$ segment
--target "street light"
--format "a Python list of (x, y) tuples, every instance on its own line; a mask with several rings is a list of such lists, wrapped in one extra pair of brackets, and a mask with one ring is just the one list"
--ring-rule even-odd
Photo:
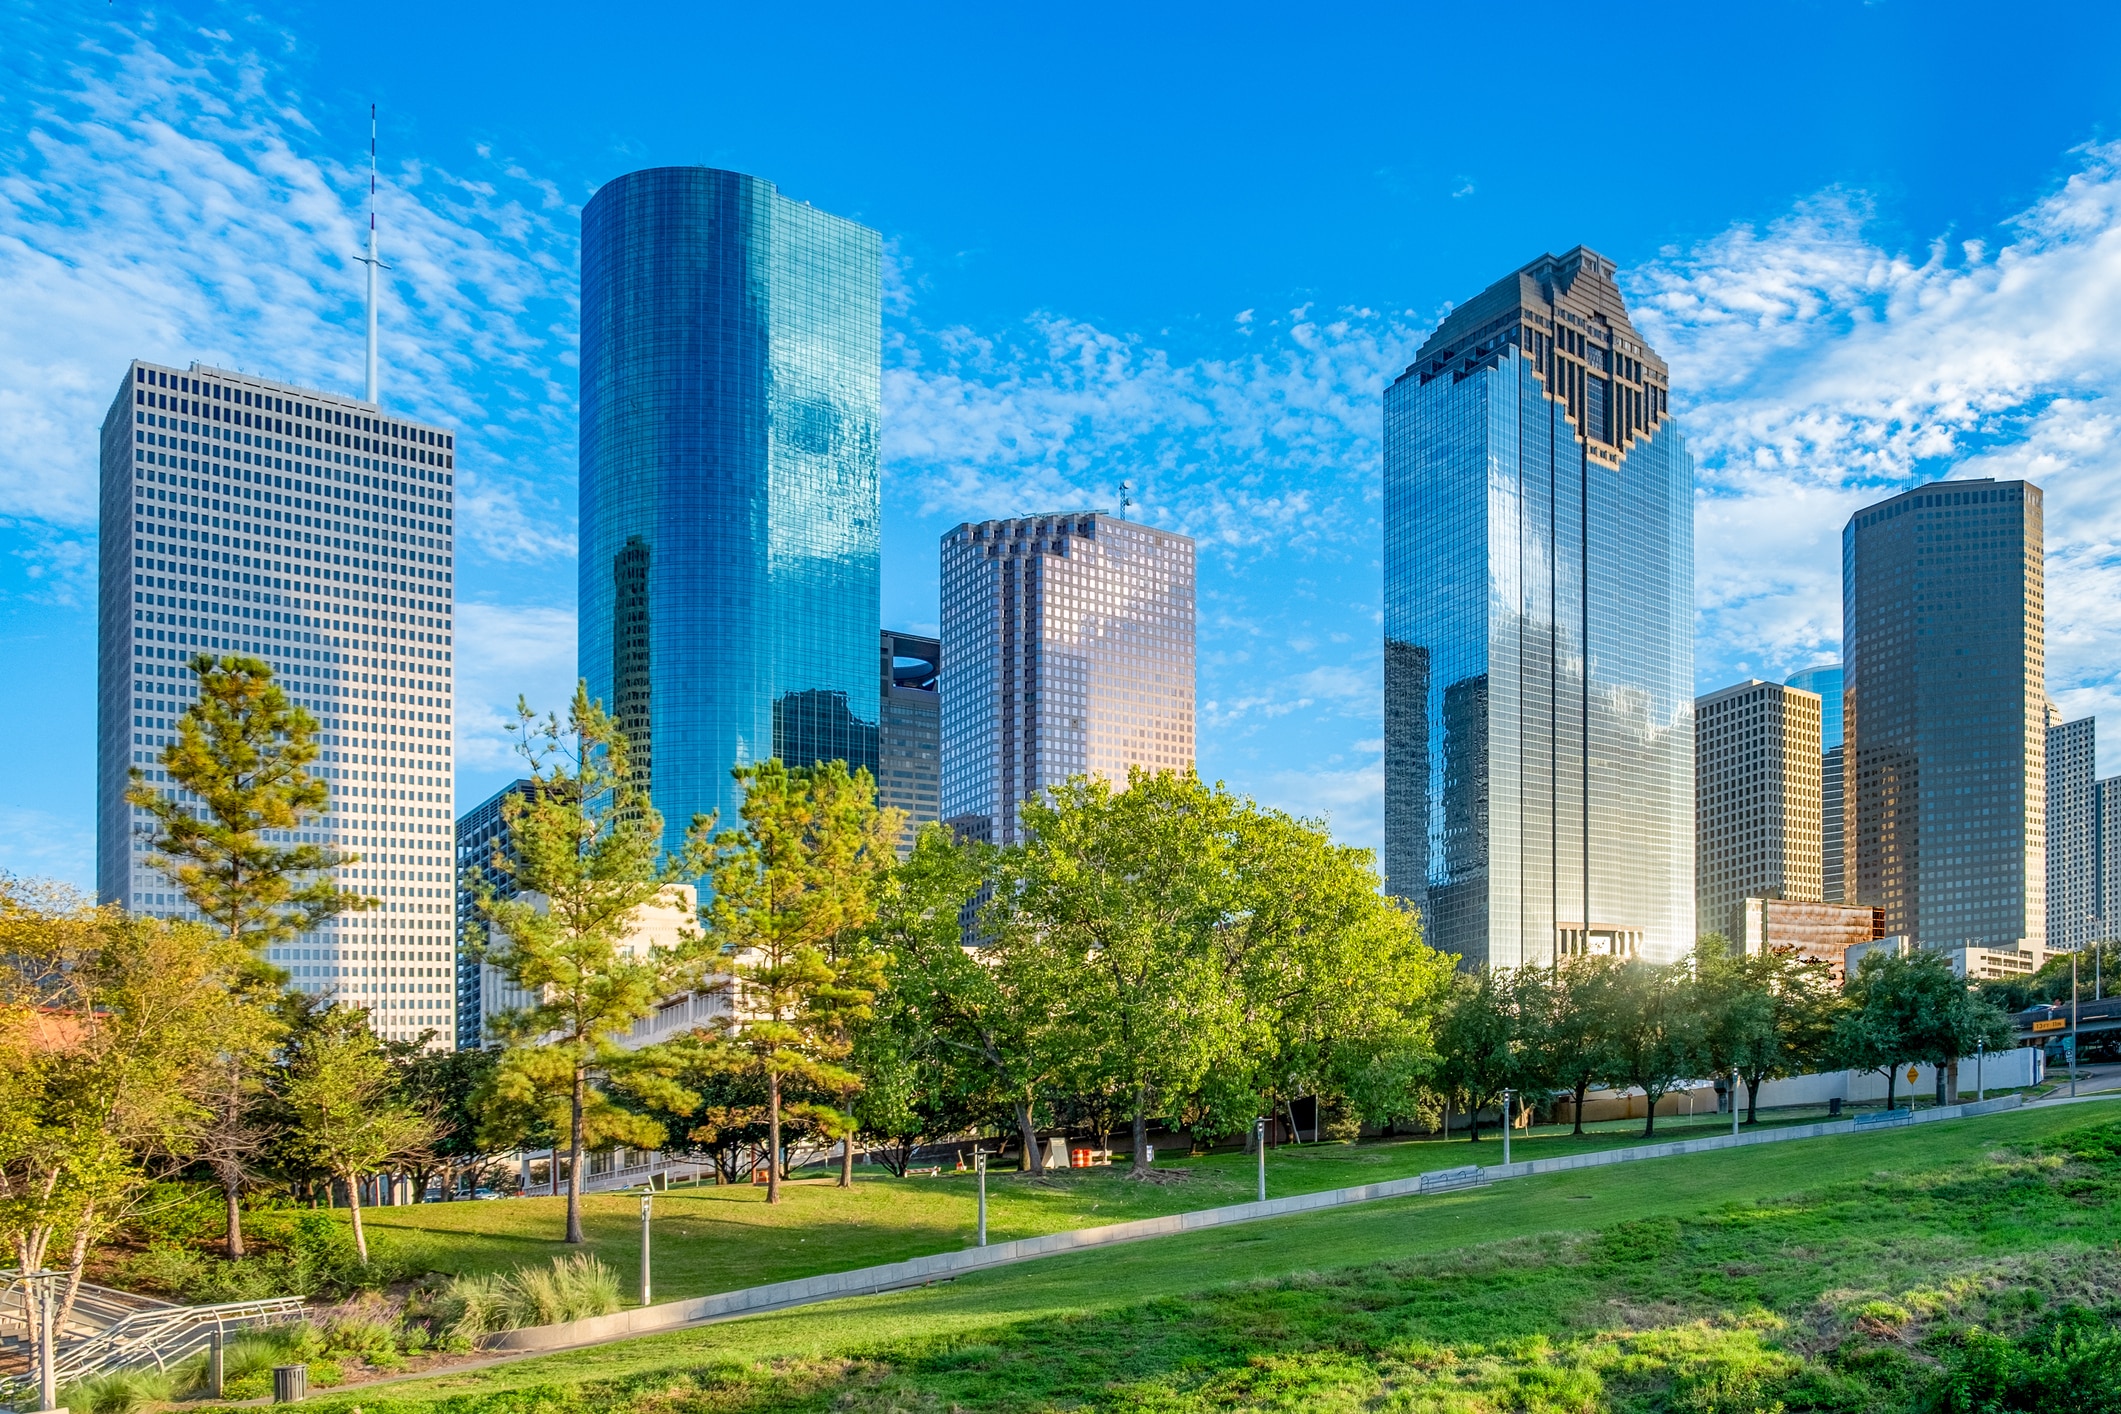
[(1256, 1118), (1254, 1126), (1255, 1145), (1257, 1160), (1257, 1181), (1256, 1188), (1258, 1201), (1262, 1202), (1266, 1201), (1266, 1127), (1267, 1121), (1263, 1118)]
[(988, 1245), (988, 1215), (986, 1179), (987, 1171), (987, 1156), (983, 1151), (976, 1149), (974, 1154), (977, 1183), (977, 1245), (981, 1247)]
[(1505, 1168), (1511, 1163), (1511, 1112), (1513, 1091), (1507, 1087), (1502, 1090), (1502, 1125), (1503, 1155)]
[(1732, 1118), (1732, 1137), (1739, 1137), (1739, 1094), (1742, 1081), (1740, 1069), (1734, 1065), (1731, 1075), (1730, 1099)]
[(1985, 1054), (1985, 1037), (1977, 1042), (1977, 1103), (1985, 1098), (1984, 1070)]
[(653, 1191), (651, 1186), (644, 1185), (640, 1198), (641, 1231), (640, 1236), (640, 1300), (643, 1308), (651, 1304), (651, 1226)]
[(26, 1272), (21, 1275), (25, 1288), (25, 1314), (33, 1312), (36, 1323), (36, 1357), (39, 1385), (39, 1410), (49, 1411), (58, 1409), (57, 1401), (54, 1327), (57, 1313), (58, 1282), (67, 1274), (54, 1270), (42, 1270), (32, 1273)]

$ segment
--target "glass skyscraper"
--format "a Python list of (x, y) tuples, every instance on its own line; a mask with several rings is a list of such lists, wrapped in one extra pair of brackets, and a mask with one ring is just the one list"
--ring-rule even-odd
[(1846, 523), (1843, 542), (1847, 836), (1849, 901), (1885, 908), (1885, 930), (1925, 945), (2008, 948), (2045, 941), (2047, 703), (2044, 678), (2044, 535), (2041, 491), (2029, 482), (1964, 479), (1922, 486), (1867, 507)]
[(1421, 908), (1427, 941), (1473, 965), (1544, 965), (1570, 954), (1615, 953), (1669, 961), (1694, 943), (1693, 464), (1669, 411), (1667, 369), (1631, 326), (1609, 261), (1581, 247), (1534, 261), (1452, 312), (1385, 395), (1386, 864), (1390, 889)]
[(690, 166), (637, 171), (604, 185), (583, 210), (581, 338), (579, 669), (591, 692), (621, 719), (674, 848), (695, 815), (718, 811), (725, 827), (737, 819), (731, 767), (777, 756), (793, 765), (838, 758), (875, 773), (878, 763), (880, 240), (875, 231), (781, 195), (771, 182), (733, 172)]

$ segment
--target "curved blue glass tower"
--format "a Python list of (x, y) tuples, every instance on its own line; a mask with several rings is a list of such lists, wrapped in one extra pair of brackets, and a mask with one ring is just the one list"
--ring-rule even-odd
[(836, 758), (877, 769), (879, 584), (880, 240), (875, 231), (782, 196), (771, 183), (738, 173), (691, 166), (637, 171), (602, 186), (583, 211), (581, 334), (579, 672), (627, 729), (673, 847), (696, 814), (718, 811), (725, 826), (736, 819), (731, 767), (776, 756), (795, 765)]

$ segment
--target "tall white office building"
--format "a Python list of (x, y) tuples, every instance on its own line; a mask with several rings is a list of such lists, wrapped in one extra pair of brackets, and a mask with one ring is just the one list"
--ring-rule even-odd
[(1124, 784), (1130, 766), (1186, 771), (1195, 765), (1195, 548), (1191, 539), (1093, 511), (961, 524), (943, 537), (941, 666), (942, 818), (962, 830), (999, 844), (1016, 841), (1021, 804), (1072, 776), (1093, 773)]
[(1697, 834), (1696, 920), (1702, 931), (1722, 931), (1728, 939), (1744, 935), (1743, 905), (1752, 898), (1816, 903), (1821, 900), (1821, 696), (1803, 689), (1751, 679), (1695, 699)]
[(144, 818), (125, 798), (131, 768), (171, 790), (158, 759), (196, 688), (186, 662), (198, 652), (259, 657), (320, 724), (318, 772), (330, 787), (330, 812), (310, 822), (300, 837), (359, 855), (340, 880), (378, 903), (305, 934), (270, 957), (304, 990), (368, 1009), (380, 1034), (450, 1045), (453, 1007), (453, 434), (396, 417), (371, 404), (194, 363), (186, 370), (137, 362), (128, 372), (101, 430), (98, 892), (103, 900), (161, 916), (187, 916), (182, 896), (145, 863)]

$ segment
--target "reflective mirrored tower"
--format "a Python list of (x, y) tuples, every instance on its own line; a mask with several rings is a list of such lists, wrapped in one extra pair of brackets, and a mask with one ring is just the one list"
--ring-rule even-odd
[(1473, 965), (1545, 965), (1569, 954), (1613, 952), (1671, 960), (1694, 942), (1694, 833), (1692, 461), (1669, 411), (1667, 369), (1631, 326), (1609, 261), (1581, 247), (1534, 261), (1452, 312), (1389, 391), (1385, 402), (1386, 862), (1390, 889), (1421, 908), (1427, 940)]
[(776, 756), (795, 765), (836, 757), (875, 773), (878, 755), (880, 244), (877, 232), (781, 195), (771, 182), (732, 172), (694, 167), (637, 171), (601, 187), (583, 213), (581, 345), (579, 672), (627, 729), (673, 847), (695, 814), (719, 810), (724, 825), (736, 819), (731, 767)]

